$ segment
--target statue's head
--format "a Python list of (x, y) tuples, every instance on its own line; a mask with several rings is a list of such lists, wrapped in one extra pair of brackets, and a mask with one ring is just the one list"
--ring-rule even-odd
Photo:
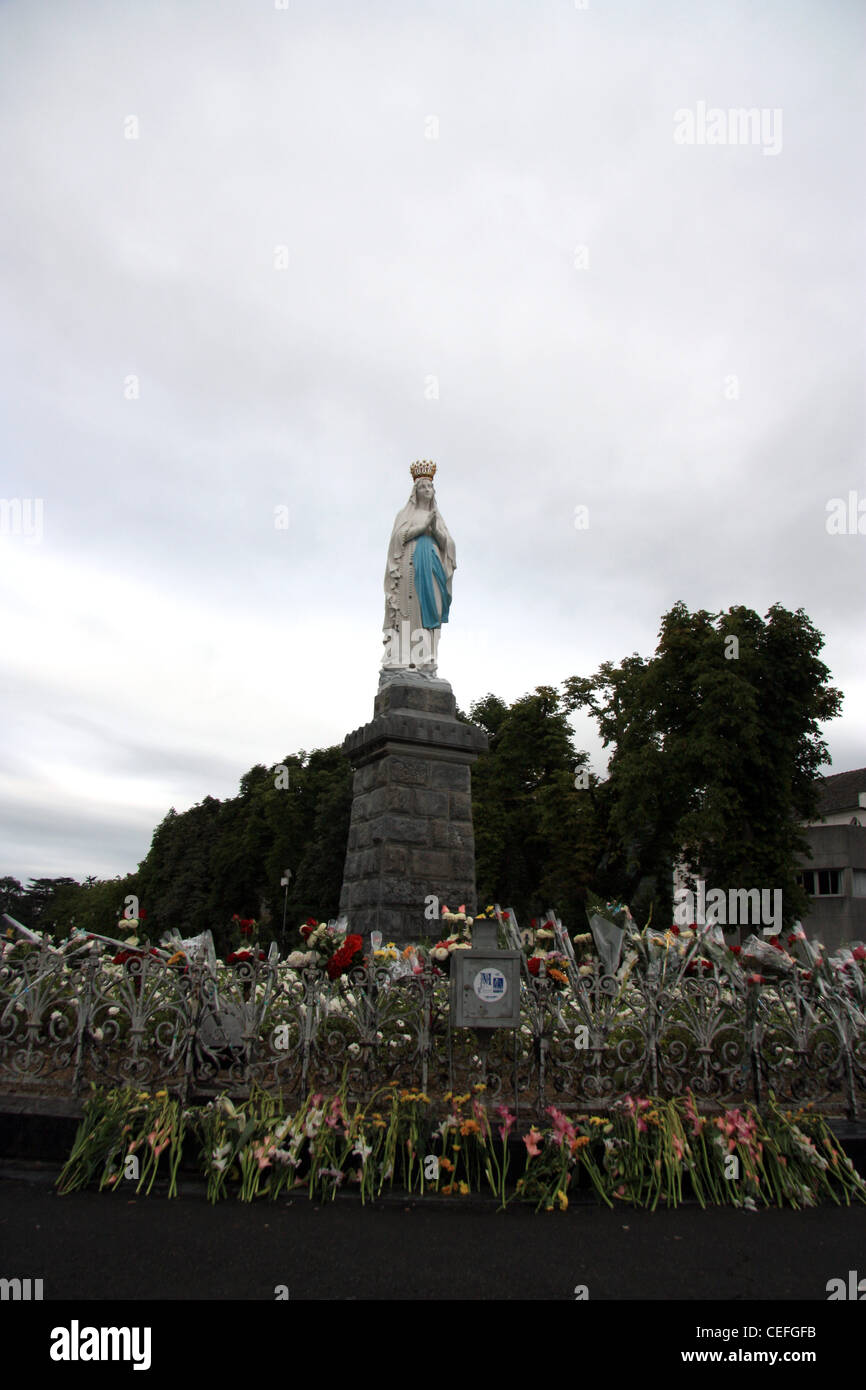
[(410, 470), (413, 480), (413, 486), (412, 499), (415, 505), (430, 506), (435, 496), (433, 481), (438, 466), (431, 460), (417, 460), (410, 465)]

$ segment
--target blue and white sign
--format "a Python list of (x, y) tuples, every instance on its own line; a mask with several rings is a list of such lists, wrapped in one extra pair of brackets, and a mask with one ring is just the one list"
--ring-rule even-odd
[(503, 999), (507, 992), (507, 980), (505, 975), (499, 970), (495, 968), (486, 968), (477, 972), (474, 981), (474, 991), (478, 998), (485, 1002), (493, 1002)]

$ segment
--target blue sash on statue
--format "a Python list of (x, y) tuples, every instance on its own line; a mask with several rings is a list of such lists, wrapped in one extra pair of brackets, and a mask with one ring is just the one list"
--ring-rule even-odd
[[(434, 541), (428, 533), (424, 533), (416, 539), (413, 557), (416, 591), (420, 604), (422, 619), (422, 624), (425, 629), (433, 629), (448, 621), (451, 600), (447, 588), (447, 578)], [(434, 584), (434, 578), (438, 585), (442, 604), (441, 618), (437, 611)]]

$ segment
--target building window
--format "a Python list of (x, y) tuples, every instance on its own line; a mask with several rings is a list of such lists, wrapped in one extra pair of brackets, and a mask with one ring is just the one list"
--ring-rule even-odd
[(866, 897), (866, 871), (854, 869), (853, 871), (853, 896), (858, 897)]
[(797, 878), (798, 882), (810, 896), (838, 896), (842, 894), (842, 870), (836, 869), (822, 869), (818, 870), (806, 870), (798, 873)]

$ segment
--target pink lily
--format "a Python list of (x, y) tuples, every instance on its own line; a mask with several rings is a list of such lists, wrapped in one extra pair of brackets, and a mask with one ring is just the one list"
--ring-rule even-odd
[(525, 1143), (529, 1157), (536, 1156), (542, 1151), (538, 1143), (542, 1138), (541, 1133), (532, 1126), (529, 1134), (523, 1137), (523, 1142)]
[(555, 1107), (549, 1106), (546, 1111), (552, 1118), (555, 1142), (561, 1146), (566, 1137), (571, 1145), (576, 1137), (574, 1126), (570, 1123), (566, 1115)]
[(510, 1112), (506, 1106), (501, 1104), (496, 1108), (496, 1112), (504, 1122), (499, 1127), (499, 1133), (503, 1143), (506, 1141), (511, 1129), (514, 1125), (516, 1121), (516, 1117)]

